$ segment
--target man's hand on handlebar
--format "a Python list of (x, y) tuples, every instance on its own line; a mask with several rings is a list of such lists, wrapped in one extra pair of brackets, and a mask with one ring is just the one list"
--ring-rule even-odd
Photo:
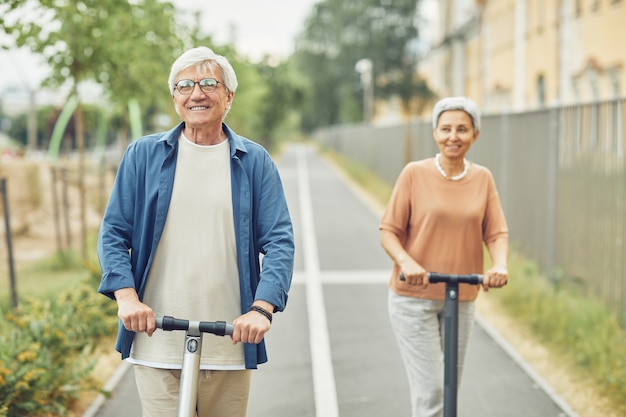
[(140, 301), (134, 288), (124, 288), (119, 290), (115, 291), (115, 295), (118, 306), (118, 316), (127, 330), (135, 332), (146, 332), (150, 337), (156, 329), (155, 315), (152, 309), (148, 306)]
[(270, 321), (262, 315), (254, 311), (250, 311), (234, 320), (233, 324), (235, 328), (232, 336), (233, 344), (236, 344), (240, 342), (257, 344), (261, 342), (264, 336), (270, 329)]
[(271, 304), (261, 300), (256, 300), (252, 307), (264, 311), (262, 312), (252, 310), (242, 315), (233, 321), (234, 329), (232, 337), (233, 343), (236, 344), (240, 342), (257, 344), (261, 342), (266, 333), (271, 329), (271, 318), (275, 307)]

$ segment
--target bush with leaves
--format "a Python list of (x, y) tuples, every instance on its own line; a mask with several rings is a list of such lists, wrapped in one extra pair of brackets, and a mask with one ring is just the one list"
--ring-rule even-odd
[(96, 362), (89, 357), (99, 337), (112, 334), (117, 326), (115, 304), (98, 294), (91, 285), (84, 284), (76, 288), (64, 292), (54, 300), (23, 299), (19, 311), (3, 314), (0, 318), (0, 416), (12, 417), (41, 416), (65, 416), (69, 407), (78, 397), (81, 391), (101, 389), (89, 375)]

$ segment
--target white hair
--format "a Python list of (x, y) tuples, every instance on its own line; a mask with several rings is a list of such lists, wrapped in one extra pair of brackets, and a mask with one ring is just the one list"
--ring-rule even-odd
[(476, 103), (472, 99), (460, 96), (458, 97), (450, 97), (444, 98), (437, 102), (433, 109), (432, 120), (433, 129), (437, 128), (439, 118), (443, 112), (453, 110), (461, 110), (467, 113), (471, 118), (475, 130), (479, 131), (481, 123), (480, 120), (480, 111)]
[(176, 78), (180, 72), (187, 68), (195, 65), (199, 69), (203, 68), (213, 69), (217, 68), (220, 72), (222, 76), (224, 85), (228, 93), (233, 93), (236, 91), (238, 84), (237, 78), (234, 70), (228, 59), (221, 55), (216, 54), (214, 51), (207, 47), (202, 46), (190, 49), (186, 51), (176, 59), (172, 66), (168, 80), (169, 92), (173, 95), (175, 91)]

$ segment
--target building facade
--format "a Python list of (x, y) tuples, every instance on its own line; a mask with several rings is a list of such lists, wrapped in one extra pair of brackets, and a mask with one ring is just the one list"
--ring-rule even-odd
[(550, 106), (575, 104), (619, 98), (626, 94), (626, 49), (620, 43), (626, 36), (626, 0), (441, 0), (437, 2), (433, 43), (417, 64), (417, 71), (428, 83), (437, 96), (464, 95), (474, 98), (486, 113), (515, 112), (530, 111)]

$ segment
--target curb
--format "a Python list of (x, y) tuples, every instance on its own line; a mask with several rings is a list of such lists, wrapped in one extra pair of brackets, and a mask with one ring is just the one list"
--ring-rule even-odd
[(564, 413), (563, 417), (580, 417), (556, 391), (553, 387), (541, 378), (537, 372), (527, 363), (524, 360), (512, 346), (489, 324), (477, 313), (475, 317), (476, 321), (483, 329), (506, 353), (541, 389), (543, 391), (551, 398)]
[[(119, 366), (111, 377), (102, 389), (107, 392), (112, 392), (131, 367), (131, 364), (124, 360), (120, 366)], [(89, 408), (85, 412), (81, 417), (95, 417), (97, 413), (106, 401), (107, 397), (101, 393), (91, 404)]]

